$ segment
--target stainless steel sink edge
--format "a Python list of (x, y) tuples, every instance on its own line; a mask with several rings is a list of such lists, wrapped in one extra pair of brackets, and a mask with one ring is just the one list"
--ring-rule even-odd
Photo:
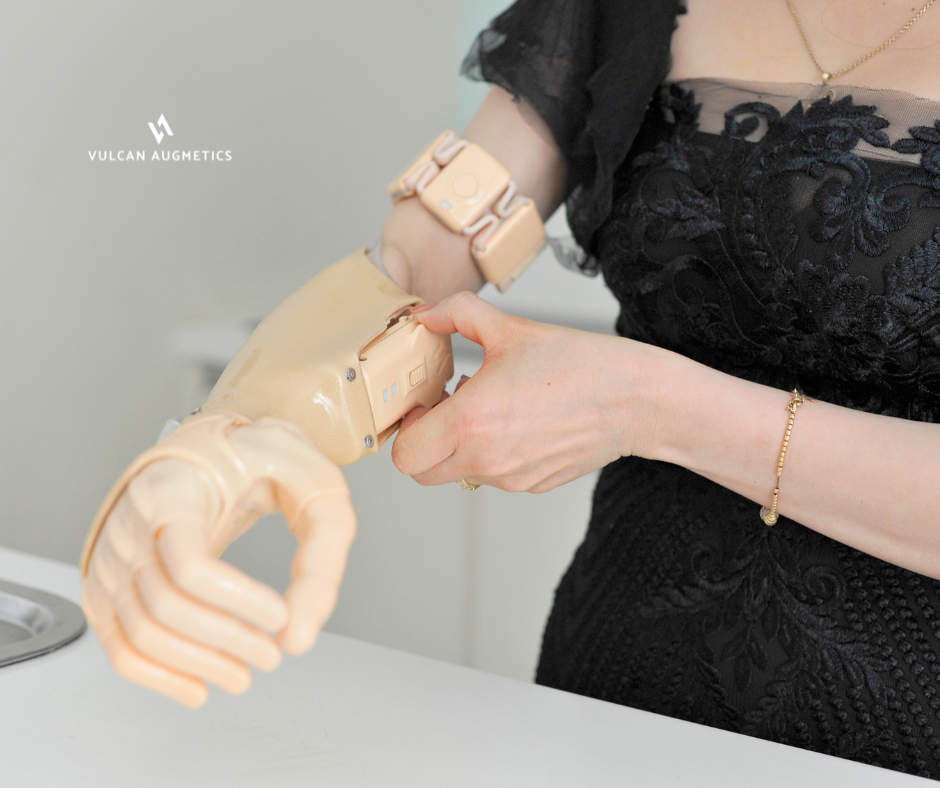
[(78, 605), (57, 595), (40, 590), (0, 580), (0, 601), (7, 604), (0, 606), (0, 618), (27, 632), (27, 636), (16, 642), (0, 644), (0, 668), (49, 653), (72, 642), (83, 634), (87, 627), (83, 612)]

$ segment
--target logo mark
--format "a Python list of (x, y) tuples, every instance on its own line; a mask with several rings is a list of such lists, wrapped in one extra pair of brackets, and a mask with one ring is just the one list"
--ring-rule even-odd
[(148, 122), (149, 127), (155, 138), (158, 144), (161, 144), (164, 137), (165, 136), (163, 131), (158, 131), (158, 127), (162, 127), (164, 129), (167, 136), (173, 136), (173, 133), (168, 124), (163, 114), (162, 113), (155, 125), (153, 122)]

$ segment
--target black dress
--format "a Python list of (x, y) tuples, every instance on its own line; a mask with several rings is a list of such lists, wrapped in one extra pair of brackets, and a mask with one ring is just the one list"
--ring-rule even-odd
[[(818, 86), (703, 79), (664, 83), (676, 3), (643, 1), (610, 4), (557, 0), (524, 0), (494, 22), (468, 58), (466, 72), (497, 82), (534, 104), (574, 164), (568, 215), (576, 236), (622, 305), (619, 333), (678, 352), (726, 373), (850, 408), (927, 422), (940, 420), (940, 104), (897, 91), (835, 86), (829, 94)], [(851, 759), (940, 779), (940, 582), (875, 559), (783, 517), (770, 529), (758, 518), (758, 504), (679, 466), (630, 456), (605, 467), (596, 488), (588, 533), (557, 590), (535, 680), (548, 686)], [(629, 60), (610, 44), (614, 18), (626, 39), (643, 34), (649, 52), (635, 79), (619, 67)], [(610, 104), (618, 78), (627, 104), (642, 107), (635, 123)], [(645, 100), (639, 85), (653, 83)]]

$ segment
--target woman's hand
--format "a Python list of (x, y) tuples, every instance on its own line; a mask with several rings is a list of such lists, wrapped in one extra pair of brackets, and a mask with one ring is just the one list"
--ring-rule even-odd
[(423, 485), (441, 484), (461, 479), (510, 491), (544, 492), (607, 465), (622, 455), (647, 455), (656, 427), (657, 361), (664, 351), (636, 341), (540, 323), (509, 315), (468, 291), (416, 310), (416, 319), (437, 333), (457, 333), (483, 346), (486, 358), (480, 370), (432, 409), (417, 408), (405, 417), (391, 453), (397, 467)]

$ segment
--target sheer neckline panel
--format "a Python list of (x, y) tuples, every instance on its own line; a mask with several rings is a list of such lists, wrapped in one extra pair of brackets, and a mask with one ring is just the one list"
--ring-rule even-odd
[[(799, 82), (780, 82), (736, 79), (721, 77), (693, 77), (665, 81), (663, 87), (675, 85), (694, 94), (695, 104), (702, 104), (698, 117), (698, 131), (719, 135), (726, 129), (727, 112), (742, 105), (757, 103), (771, 105), (783, 116), (800, 101), (805, 111), (816, 102), (828, 100), (834, 103), (848, 98), (852, 105), (874, 107), (874, 115), (889, 121), (883, 130), (891, 144), (909, 135), (911, 127), (936, 126), (940, 130), (940, 102), (900, 90), (843, 84), (822, 85)], [(861, 138), (855, 148), (856, 154), (900, 163), (917, 164), (920, 158), (919, 154), (903, 153), (887, 147), (875, 146)], [(767, 132), (767, 119), (758, 112), (744, 110), (738, 117), (752, 115), (758, 118), (758, 126), (746, 139), (757, 142)]]

